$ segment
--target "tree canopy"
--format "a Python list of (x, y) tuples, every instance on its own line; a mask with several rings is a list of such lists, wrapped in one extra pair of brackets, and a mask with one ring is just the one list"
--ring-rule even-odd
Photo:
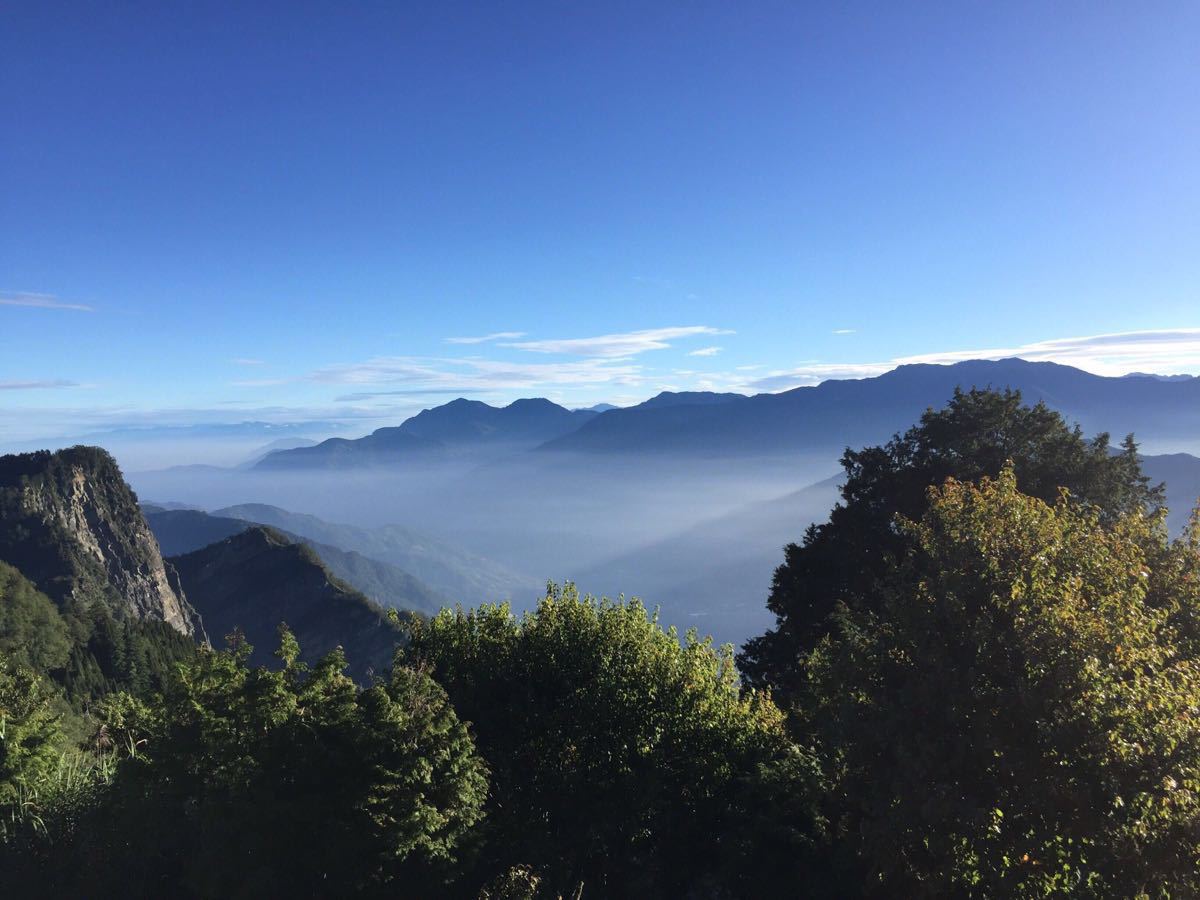
[(1089, 439), (1043, 403), (1025, 406), (1018, 391), (957, 390), (946, 408), (926, 411), (918, 424), (885, 445), (846, 451), (841, 461), (845, 474), (841, 498), (826, 522), (810, 527), (801, 543), (786, 546), (784, 562), (775, 573), (767, 606), (776, 615), (776, 628), (746, 644), (738, 661), (749, 682), (760, 688), (770, 687), (786, 705), (800, 688), (796, 661), (830, 631), (830, 615), (840, 602), (852, 608), (869, 608), (877, 595), (876, 581), (908, 548), (911, 536), (895, 527), (896, 515), (919, 520), (927, 505), (927, 490), (951, 477), (966, 482), (996, 476), (1009, 461), (1022, 493), (1053, 503), (1064, 487), (1074, 502), (1094, 508), (1106, 521), (1136, 510), (1152, 511), (1162, 505), (1163, 491), (1143, 476), (1132, 436), (1126, 437), (1121, 452), (1113, 453), (1108, 433)]
[(283, 630), (279, 654), (285, 664), (281, 672), (246, 666), (250, 646), (235, 637), (228, 651), (206, 652), (182, 668), (162, 702), (149, 706), (111, 698), (104, 709), (112, 724), (109, 735), (133, 750), (118, 768), (113, 789), (73, 853), (98, 856), (107, 864), (86, 875), (92, 890), (152, 895), (162, 890), (190, 896), (245, 896), (382, 891), (397, 879), (435, 894), (467, 833), (479, 819), (487, 785), (486, 770), (441, 688), (421, 673), (399, 667), (388, 680), (361, 691), (343, 671), (346, 663), (338, 650), (326, 655), (310, 670), (298, 661), (299, 648), (289, 631)]
[[(816, 831), (815, 812), (768, 836), (764, 827), (751, 842), (739, 840), (740, 827), (751, 838), (754, 817), (747, 803), (766, 805), (764, 779), (807, 800), (816, 775), (810, 760), (787, 742), (779, 710), (765, 695), (741, 692), (730, 648), (717, 648), (689, 633), (682, 642), (673, 629), (665, 631), (638, 601), (614, 602), (579, 596), (573, 586), (550, 589), (535, 612), (517, 619), (506, 605), (484, 605), (473, 611), (447, 610), (415, 630), (405, 657), (443, 683), (460, 715), (473, 724), (480, 750), (493, 772), (493, 790), (487, 826), (491, 867), (530, 864), (550, 891), (567, 894), (581, 883), (598, 896), (679, 896), (713, 879), (746, 886), (781, 867), (802, 873), (801, 857)], [(782, 859), (764, 851), (783, 848)]]
[(911, 548), (882, 579), (872, 608), (838, 606), (829, 633), (802, 662), (810, 701), (797, 712), (797, 729), (819, 745), (832, 783), (830, 801), (840, 837), (854, 844), (873, 886), (886, 895), (1048, 896), (1194, 896), (1200, 889), (1196, 865), (1200, 841), (1200, 674), (1195, 655), (1182, 652), (1172, 623), (1178, 599), (1196, 608), (1196, 580), (1162, 591), (1168, 572), (1151, 577), (1146, 546), (1156, 547), (1160, 556), (1193, 553), (1191, 545), (1168, 546), (1160, 520), (1133, 510), (1105, 525), (1101, 510), (1075, 504), (1064, 494), (1053, 506), (1019, 492), (1012, 468), (977, 485), (952, 481), (934, 491), (922, 520), (898, 523)]

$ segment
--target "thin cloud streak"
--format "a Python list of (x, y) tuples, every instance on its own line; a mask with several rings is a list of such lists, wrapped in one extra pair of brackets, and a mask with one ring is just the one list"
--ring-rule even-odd
[(551, 385), (592, 385), (611, 384), (631, 386), (641, 383), (641, 368), (622, 360), (596, 359), (558, 363), (527, 363), (500, 361), (474, 357), (458, 359), (436, 359), (405, 357), (378, 357), (362, 363), (328, 366), (311, 373), (309, 379), (318, 383), (349, 385), (409, 385), (411, 390), (419, 388), (452, 391), (523, 390)]
[(583, 338), (540, 340), (502, 343), (504, 346), (535, 353), (571, 355), (600, 358), (620, 358), (629, 357), (649, 351), (669, 348), (672, 340), (702, 335), (726, 335), (734, 332), (707, 326), (685, 326), (643, 330)]
[(474, 390), (467, 388), (416, 388), (385, 391), (361, 392), (342, 395), (335, 398), (335, 402), (343, 402), (356, 403), (383, 397), (414, 397), (448, 395), (457, 395), (487, 393), (483, 390)]
[(27, 292), (0, 292), (0, 306), (88, 312), (94, 312), (94, 308), (84, 304), (60, 302), (55, 295)]
[(72, 388), (82, 386), (77, 382), (59, 379), (47, 380), (5, 381), (0, 381), (0, 390), (9, 391)]
[(473, 337), (449, 337), (444, 339), (445, 343), (461, 345), (470, 345), (486, 343), (505, 340), (515, 340), (524, 337), (527, 333), (518, 331), (512, 331), (510, 332), (498, 332), (486, 335)]
[(689, 356), (698, 357), (710, 357), (718, 355), (722, 350), (724, 348), (717, 346), (711, 346), (709, 347), (701, 348), (688, 353)]

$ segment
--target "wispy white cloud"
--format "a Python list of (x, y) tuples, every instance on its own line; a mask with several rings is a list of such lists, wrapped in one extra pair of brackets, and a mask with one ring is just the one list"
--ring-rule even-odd
[(774, 370), (747, 383), (748, 388), (757, 391), (776, 391), (802, 386), (815, 385), (827, 380), (855, 379), (878, 376), (896, 367), (895, 361), (886, 363), (842, 364), (825, 364), (811, 363), (785, 370)]
[(0, 306), (7, 306), (72, 311), (93, 312), (94, 308), (84, 304), (62, 302), (55, 296), (50, 294), (26, 292), (0, 292)]
[(872, 377), (906, 364), (948, 364), (974, 359), (992, 360), (1016, 357), (1035, 362), (1053, 362), (1073, 366), (1099, 375), (1118, 376), (1135, 371), (1159, 374), (1200, 374), (1200, 327), (1126, 332), (1049, 340), (1008, 347), (946, 351), (898, 357), (882, 362), (860, 363), (805, 363), (790, 369), (772, 371), (746, 385), (752, 389), (769, 391), (814, 384), (830, 379)]
[(856, 329), (851, 329), (845, 328), (843, 329), (834, 329), (831, 333), (835, 335), (845, 335), (852, 334), (856, 333)]
[(251, 367), (265, 365), (265, 361), (261, 359), (240, 357), (231, 359), (230, 362), (236, 365)]
[(442, 395), (454, 395), (481, 394), (489, 392), (484, 390), (465, 388), (415, 388), (382, 391), (356, 392), (335, 397), (335, 402), (358, 403), (384, 397), (426, 397)]
[(470, 345), (487, 343), (506, 340), (515, 340), (524, 337), (526, 333), (518, 331), (512, 331), (510, 332), (498, 332), (482, 336), (466, 337), (449, 337), (444, 339), (445, 343), (461, 345)]
[(684, 326), (642, 330), (582, 338), (539, 340), (504, 343), (505, 346), (536, 353), (571, 355), (600, 358), (626, 358), (649, 351), (669, 348), (672, 340), (702, 335), (725, 335), (733, 332), (708, 326)]
[(687, 355), (698, 357), (710, 357), (718, 355), (722, 350), (724, 348), (717, 346), (709, 346), (692, 351)]
[(82, 386), (77, 382), (59, 379), (51, 380), (0, 381), (0, 391), (56, 389), (78, 387)]
[(641, 369), (625, 360), (591, 359), (576, 362), (544, 363), (540, 364), (500, 361), (476, 357), (456, 359), (437, 359), (406, 357), (379, 357), (360, 363), (327, 366), (313, 372), (308, 378), (319, 383), (350, 385), (406, 385), (411, 389), (430, 389), (454, 391), (525, 390), (552, 385), (635, 385), (641, 383)]

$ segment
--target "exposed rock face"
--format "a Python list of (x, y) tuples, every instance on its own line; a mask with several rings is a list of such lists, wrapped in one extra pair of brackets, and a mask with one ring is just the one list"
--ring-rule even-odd
[(300, 643), (302, 661), (311, 663), (337, 646), (343, 647), (351, 675), (361, 682), (369, 682), (371, 672), (382, 674), (390, 667), (395, 648), (406, 639), (399, 625), (390, 621), (385, 611), (357, 591), (330, 574), (312, 548), (291, 542), (288, 537), (273, 529), (253, 526), (235, 535), (191, 553), (171, 558), (191, 599), (198, 608), (215, 643), (238, 628), (254, 648), (251, 664), (277, 667), (278, 626), (286, 622)]
[(159, 547), (114, 459), (100, 448), (75, 447), (53, 453), (47, 451), (0, 457), (0, 557), (16, 567), (63, 608), (100, 601), (108, 604), (116, 616), (162, 621), (188, 636), (204, 638), (199, 616), (186, 600), (176, 574), (163, 560)]

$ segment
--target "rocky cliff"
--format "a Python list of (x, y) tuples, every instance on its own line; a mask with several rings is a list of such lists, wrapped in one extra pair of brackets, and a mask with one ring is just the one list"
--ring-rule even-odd
[(0, 457), (0, 558), (13, 565), (64, 609), (100, 602), (109, 606), (115, 616), (163, 622), (187, 636), (204, 637), (199, 617), (187, 601), (174, 569), (164, 562), (157, 543), (114, 459), (102, 449), (82, 446), (55, 452), (46, 451)]

